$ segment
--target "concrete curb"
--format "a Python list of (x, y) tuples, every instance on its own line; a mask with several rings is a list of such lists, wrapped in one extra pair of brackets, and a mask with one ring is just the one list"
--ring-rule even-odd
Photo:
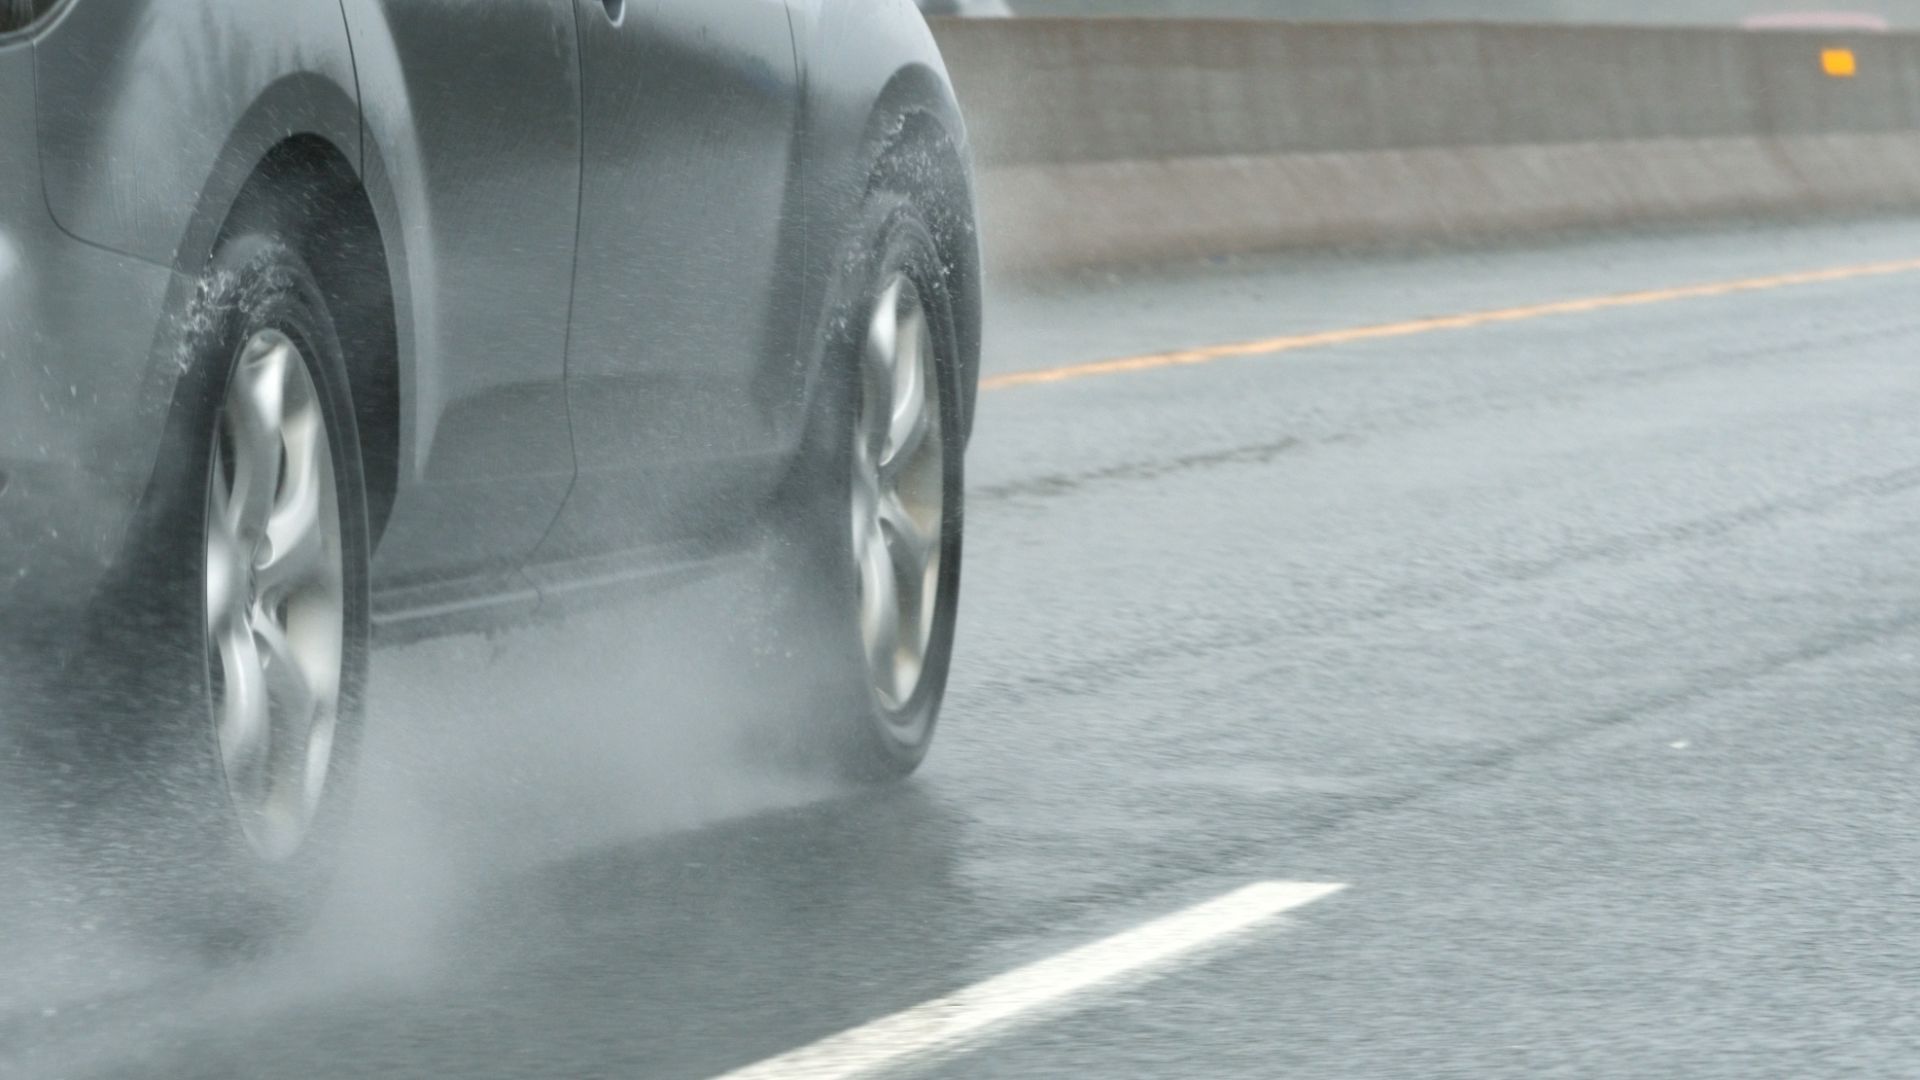
[[(1659, 29), (1471, 26), (1303, 26), (1273, 23), (1122, 20), (1033, 20), (942, 24), (938, 29), (976, 141), (988, 255), (998, 269), (1024, 271), (1274, 250), (1482, 240), (1532, 232), (1695, 220), (1920, 208), (1920, 37)], [(1851, 78), (1829, 77), (1821, 66), (1826, 50), (1846, 50), (1857, 66)]]

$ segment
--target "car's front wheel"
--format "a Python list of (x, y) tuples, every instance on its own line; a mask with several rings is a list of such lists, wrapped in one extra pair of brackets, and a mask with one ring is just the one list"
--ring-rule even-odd
[(963, 495), (963, 429), (959, 418), (953, 307), (938, 246), (922, 213), (910, 198), (881, 190), (870, 196), (835, 324), (831, 436), (825, 454), (824, 502), (837, 509), (818, 527), (824, 559), (814, 586), (827, 593), (823, 627), (851, 687), (830, 710), (830, 744), (839, 770), (865, 780), (903, 776), (918, 767), (931, 743), (952, 656), (959, 593)]

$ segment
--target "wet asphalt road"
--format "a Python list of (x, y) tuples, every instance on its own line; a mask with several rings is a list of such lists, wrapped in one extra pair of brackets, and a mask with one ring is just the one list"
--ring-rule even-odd
[[(0, 1076), (285, 1077), (701, 1077), (723, 1073), (1258, 879), (1347, 882), (1348, 888), (1201, 958), (983, 1041), (914, 1074), (959, 1077), (1913, 1076), (1920, 1073), (1920, 675), (1920, 274), (1909, 273), (1578, 314), (987, 392), (973, 449), (961, 641), (939, 745), (915, 781), (877, 794), (824, 791), (755, 759), (740, 723), (674, 721), (731, 712), (755, 657), (779, 645), (754, 612), (751, 569), (673, 590), (640, 623), (591, 615), (566, 629), (406, 646), (379, 659), (379, 721), (357, 839), (339, 894), (310, 938), (285, 956), (219, 969), (37, 911), (18, 934), (46, 942), (0, 981)], [(1240, 263), (1001, 291), (987, 374), (1194, 345), (1920, 255), (1920, 224), (1880, 223), (1594, 241), (1472, 254)]]

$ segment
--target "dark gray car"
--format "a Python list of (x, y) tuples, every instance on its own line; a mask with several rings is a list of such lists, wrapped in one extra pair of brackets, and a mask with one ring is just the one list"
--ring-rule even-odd
[(935, 44), (912, 0), (290, 0), (0, 0), (0, 596), (5, 631), (0, 706), (13, 791), (54, 806), (77, 851), (135, 852), (139, 887), (240, 933), (283, 923), (310, 903), (339, 829), (361, 734), (369, 653), (378, 643), (554, 616), (774, 535), (827, 657), (815, 740), (837, 769), (873, 778), (908, 772), (925, 753), (947, 674), (958, 585), (962, 462), (976, 388), (980, 302), (966, 136)]
[(1006, 0), (917, 0), (919, 8), (926, 14), (968, 17), (1001, 17), (1013, 14)]

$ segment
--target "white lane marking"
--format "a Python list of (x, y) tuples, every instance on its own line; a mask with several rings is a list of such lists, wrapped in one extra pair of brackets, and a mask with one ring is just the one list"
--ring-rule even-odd
[(996, 1027), (1033, 1017), (1035, 1013), (1089, 989), (1172, 962), (1276, 916), (1344, 889), (1346, 884), (1272, 881), (1255, 883), (1112, 936), (1014, 970), (950, 994), (715, 1078), (719, 1080), (837, 1080), (868, 1075), (954, 1048)]

